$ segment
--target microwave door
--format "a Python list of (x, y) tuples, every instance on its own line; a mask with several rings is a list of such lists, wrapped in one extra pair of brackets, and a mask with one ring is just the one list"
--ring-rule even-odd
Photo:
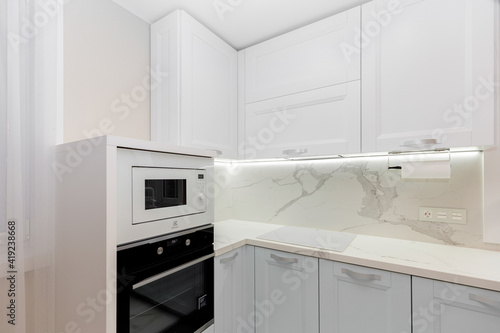
[(187, 179), (145, 179), (144, 183), (145, 189), (145, 196), (144, 200), (145, 210), (171, 207), (187, 205)]
[(132, 172), (133, 178), (132, 204), (133, 214), (133, 224), (143, 223), (148, 222), (191, 215), (206, 212), (205, 191), (205, 170), (181, 169), (157, 168), (134, 167)]

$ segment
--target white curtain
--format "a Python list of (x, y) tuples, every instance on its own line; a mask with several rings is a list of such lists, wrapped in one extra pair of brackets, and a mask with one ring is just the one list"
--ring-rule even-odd
[(0, 332), (5, 333), (15, 332), (54, 333), (54, 307), (54, 237), (54, 179), (51, 169), (57, 137), (57, 116), (61, 106), (60, 81), (60, 29), (62, 0), (0, 0), (0, 193)]

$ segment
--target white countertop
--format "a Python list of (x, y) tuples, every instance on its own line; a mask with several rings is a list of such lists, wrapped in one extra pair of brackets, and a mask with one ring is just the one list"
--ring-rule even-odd
[(342, 262), (354, 264), (401, 273), (476, 287), (500, 291), (500, 252), (427, 243), (362, 235), (357, 235), (343, 253), (285, 243), (259, 239), (259, 236), (282, 227), (281, 225), (234, 220), (228, 220), (215, 223), (215, 255), (219, 256), (243, 245), (251, 245)]

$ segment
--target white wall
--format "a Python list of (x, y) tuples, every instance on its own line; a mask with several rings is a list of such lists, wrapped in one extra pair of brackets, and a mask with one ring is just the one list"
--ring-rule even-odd
[(101, 134), (108, 134), (150, 140), (150, 91), (143, 86), (149, 86), (150, 42), (149, 24), (143, 21), (110, 0), (73, 0), (64, 5), (64, 141), (67, 142)]

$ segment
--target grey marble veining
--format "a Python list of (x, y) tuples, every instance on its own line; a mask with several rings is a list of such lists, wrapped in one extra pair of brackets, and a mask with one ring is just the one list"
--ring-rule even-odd
[[(234, 164), (216, 163), (216, 179), (222, 179), (216, 194), (216, 221), (235, 219), (348, 232), (369, 235), (496, 250), (500, 250), (500, 246), (482, 243), (482, 194), (483, 190), (482, 175), (482, 153), (453, 153), (451, 160), (451, 179), (401, 180), (401, 170), (388, 170), (388, 157), (354, 158), (297, 162), (279, 162)], [(418, 221), (419, 207), (427, 207), (466, 208), (468, 223), (464, 225)]]

